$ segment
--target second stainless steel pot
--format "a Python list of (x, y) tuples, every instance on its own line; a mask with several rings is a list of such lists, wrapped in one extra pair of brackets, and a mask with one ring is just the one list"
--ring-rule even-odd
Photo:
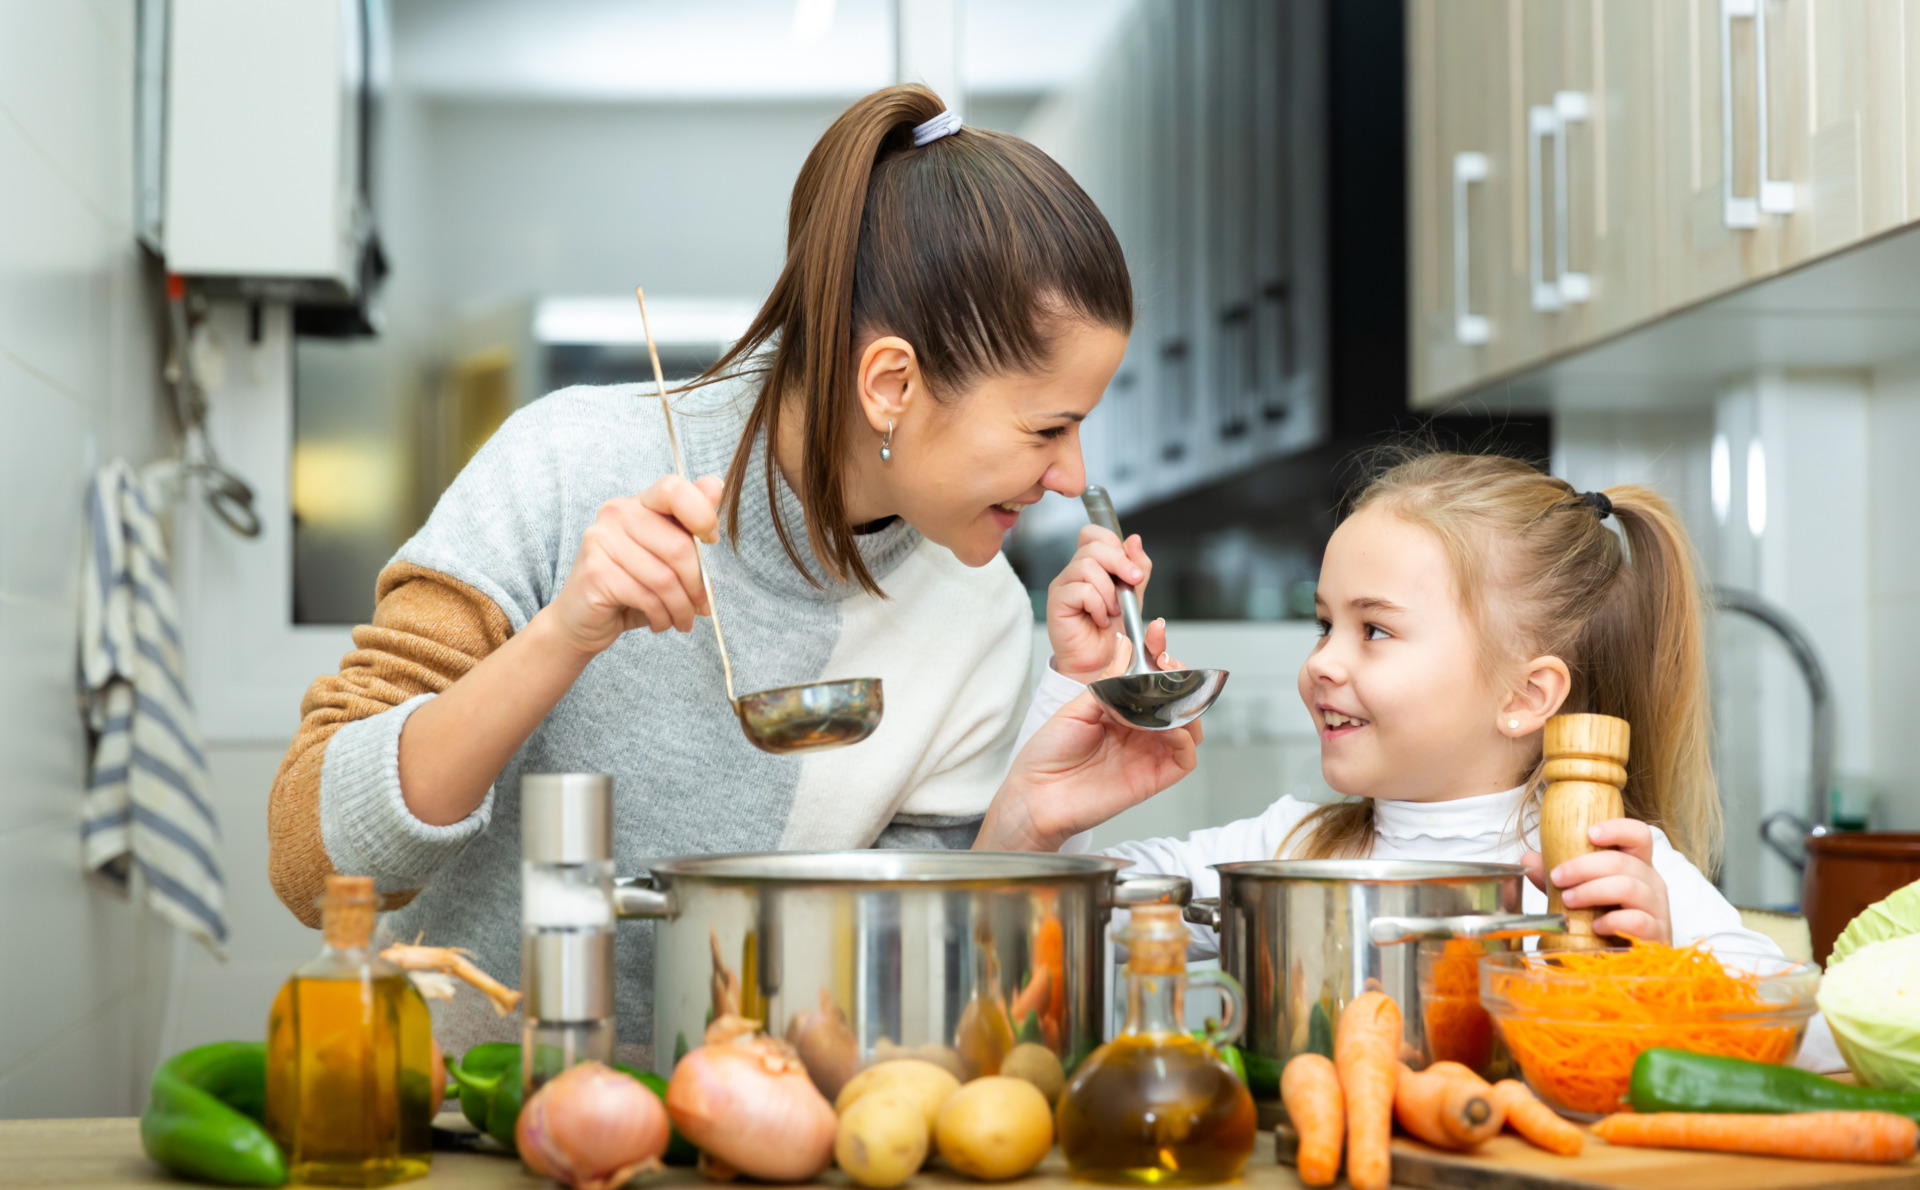
[(1249, 1010), (1242, 1044), (1256, 1096), (1276, 1097), (1279, 1068), (1295, 1054), (1313, 1049), (1330, 1055), (1333, 1035), (1343, 1008), (1364, 991), (1383, 990), (1399, 1004), (1404, 1022), (1402, 1058), (1417, 1069), (1442, 1056), (1464, 1061), (1490, 1077), (1504, 1074), (1504, 1056), (1478, 1003), (1477, 955), (1509, 946), (1511, 937), (1565, 931), (1564, 917), (1520, 914), (1523, 869), (1516, 865), (1354, 860), (1289, 860), (1218, 864), (1222, 896), (1192, 901), (1188, 919), (1214, 928), (1220, 936), (1222, 967), (1243, 984)]
[(1110, 961), (1106, 926), (1115, 907), (1188, 900), (1185, 878), (1147, 875), (1127, 880), (1122, 862), (1104, 857), (941, 851), (866, 850), (824, 853), (796, 852), (676, 858), (650, 864), (650, 884), (616, 888), (620, 916), (655, 918), (653, 1066), (664, 1075), (687, 1048), (700, 1045), (708, 1021), (730, 995), (742, 1015), (764, 1021), (769, 1032), (796, 1041), (816, 1081), (830, 1098), (849, 1074), (877, 1057), (908, 1048), (950, 1066), (963, 1078), (997, 1071), (1000, 1057), (1019, 1040), (1045, 1043), (1069, 1069), (1103, 1040)]

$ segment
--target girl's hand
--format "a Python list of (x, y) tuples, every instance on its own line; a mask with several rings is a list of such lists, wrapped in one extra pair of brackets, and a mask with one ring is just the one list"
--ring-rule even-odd
[[(1153, 567), (1137, 533), (1123, 543), (1112, 531), (1090, 524), (1081, 528), (1077, 552), (1048, 587), (1046, 623), (1056, 671), (1083, 684), (1101, 676), (1111, 658), (1113, 633), (1119, 628), (1120, 612), (1116, 579), (1143, 595)], [(1163, 620), (1148, 627), (1146, 645), (1150, 657), (1159, 663), (1165, 651)]]
[[(986, 850), (1054, 851), (1071, 836), (1099, 824), (1176, 783), (1195, 768), (1202, 732), (1198, 720), (1183, 728), (1160, 732), (1131, 729), (1114, 721), (1089, 693), (1081, 694), (1047, 721), (1014, 759), (1012, 769), (988, 809), (973, 847)], [(1124, 673), (1131, 655), (1126, 639), (1110, 637), (1112, 663), (1090, 678)]]
[(692, 537), (711, 542), (717, 540), (717, 506), (724, 481), (711, 475), (692, 483), (670, 474), (635, 497), (616, 498), (604, 504), (583, 536), (574, 562), (556, 599), (538, 613), (562, 643), (586, 657), (599, 653), (626, 631), (645, 626), (657, 634), (671, 628), (691, 632), (696, 615), (709, 614)]
[(1544, 891), (1546, 875), (1562, 892), (1562, 903), (1568, 909), (1612, 906), (1592, 922), (1596, 934), (1629, 937), (1670, 944), (1673, 931), (1665, 881), (1652, 866), (1653, 844), (1651, 829), (1645, 822), (1622, 817), (1594, 824), (1588, 831), (1590, 841), (1601, 850), (1571, 859), (1545, 875), (1541, 854), (1529, 851), (1521, 858), (1530, 880)]

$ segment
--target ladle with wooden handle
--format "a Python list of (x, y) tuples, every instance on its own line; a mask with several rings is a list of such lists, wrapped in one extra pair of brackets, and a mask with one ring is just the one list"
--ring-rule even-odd
[(1594, 949), (1620, 944), (1620, 940), (1595, 934), (1592, 920), (1605, 909), (1563, 907), (1561, 890), (1552, 884), (1550, 874), (1558, 865), (1599, 849), (1589, 841), (1589, 829), (1599, 822), (1623, 817), (1622, 790), (1626, 781), (1631, 729), (1625, 720), (1600, 714), (1566, 714), (1549, 719), (1543, 731), (1544, 791), (1540, 815), (1540, 839), (1550, 912), (1566, 914), (1567, 933), (1541, 937), (1541, 949)]
[[(723, 669), (727, 697), (749, 741), (765, 752), (782, 754), (854, 745), (872, 734), (879, 724), (884, 710), (881, 678), (858, 678), (772, 688), (736, 697), (731, 666), (720, 623), (711, 580), (697, 536), (693, 544)], [(676, 473), (683, 479), (688, 478), (674, 426), (661, 365), (641, 287), (635, 286), (658, 396), (666, 425)]]

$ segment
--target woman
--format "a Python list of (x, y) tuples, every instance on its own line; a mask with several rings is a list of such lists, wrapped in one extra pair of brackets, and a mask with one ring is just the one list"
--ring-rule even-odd
[[(1092, 202), (1051, 159), (1014, 137), (959, 127), (929, 90), (909, 85), (859, 100), (822, 136), (795, 183), (784, 272), (743, 340), (673, 404), (692, 483), (676, 478), (661, 409), (642, 385), (562, 390), (515, 414), (453, 483), (424, 527), (380, 574), (374, 624), (357, 629), (340, 673), (316, 681), (270, 799), (271, 875), (282, 900), (311, 925), (323, 876), (334, 870), (371, 875), (395, 907), (394, 932), (472, 949), (483, 968), (512, 981), (518, 969), (518, 786), (522, 772), (614, 773), (616, 865), (630, 873), (667, 854), (879, 846), (1045, 848), (1169, 785), (1192, 768), (1198, 732), (1136, 733), (1112, 726), (1083, 698), (1041, 731), (1008, 769), (1029, 668), (1030, 603), (999, 550), (1004, 531), (1047, 490), (1075, 496), (1085, 484), (1077, 431), (1118, 368), (1133, 314), (1128, 276), (1118, 242)], [(888, 709), (879, 731), (855, 748), (798, 756), (765, 755), (746, 742), (727, 706), (693, 548), (692, 536), (723, 543), (704, 552), (742, 692), (834, 676), (882, 676)], [(651, 935), (632, 927), (619, 936), (618, 1009), (623, 1044), (650, 1042)], [(459, 1000), (440, 1034), (453, 1049), (511, 1032)], [(1136, 541), (1115, 565), (1147, 566)]]

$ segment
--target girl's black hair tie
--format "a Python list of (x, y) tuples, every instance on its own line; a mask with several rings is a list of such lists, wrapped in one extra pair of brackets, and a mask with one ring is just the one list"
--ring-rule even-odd
[(1604, 492), (1598, 491), (1581, 492), (1579, 497), (1582, 502), (1596, 511), (1598, 518), (1604, 520), (1612, 514), (1613, 508), (1611, 500)]

